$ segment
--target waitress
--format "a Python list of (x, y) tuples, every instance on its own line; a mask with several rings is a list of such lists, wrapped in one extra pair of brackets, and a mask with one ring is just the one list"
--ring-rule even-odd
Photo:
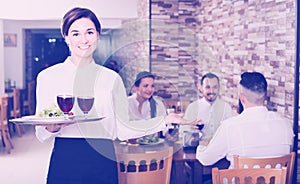
[[(95, 116), (106, 117), (102, 120), (93, 122), (58, 125), (59, 124), (51, 125), (36, 126), (36, 137), (42, 142), (55, 140), (53, 151), (51, 157), (47, 179), (47, 183), (70, 183), (74, 184), (81, 183), (118, 183), (117, 174), (117, 168), (115, 160), (115, 152), (112, 140), (116, 139), (125, 140), (131, 138), (135, 138), (161, 131), (165, 129), (167, 124), (174, 122), (181, 123), (182, 119), (179, 115), (173, 114), (166, 116), (160, 116), (146, 120), (130, 121), (128, 113), (128, 102), (125, 88), (121, 78), (116, 72), (96, 64), (93, 58), (93, 54), (97, 47), (100, 36), (101, 29), (101, 25), (95, 14), (89, 9), (76, 7), (68, 11), (63, 18), (61, 31), (70, 50), (70, 56), (63, 62), (48, 68), (39, 73), (37, 80), (37, 89), (36, 94), (37, 100), (36, 115), (44, 110), (57, 104), (56, 99), (57, 95), (62, 94), (70, 94), (74, 96), (93, 96), (95, 100), (90, 114)], [(82, 114), (75, 100), (72, 112), (76, 115)]]

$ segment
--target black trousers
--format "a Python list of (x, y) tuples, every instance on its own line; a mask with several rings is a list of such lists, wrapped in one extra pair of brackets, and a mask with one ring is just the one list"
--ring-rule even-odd
[(51, 157), (49, 169), (47, 179), (47, 184), (118, 184), (118, 176), (117, 165), (114, 146), (112, 140), (106, 139), (96, 139), (74, 138), (56, 138), (55, 141), (53, 151)]

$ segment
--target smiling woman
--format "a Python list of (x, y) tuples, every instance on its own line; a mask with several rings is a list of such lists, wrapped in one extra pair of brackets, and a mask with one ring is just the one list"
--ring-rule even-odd
[(155, 91), (155, 77), (152, 73), (145, 71), (143, 71), (137, 74), (133, 87), (134, 92), (134, 94), (128, 97), (129, 103), (129, 110), (130, 118), (133, 119), (147, 119), (158, 116), (167, 114), (166, 113), (166, 109), (162, 101), (156, 97), (153, 96)]
[[(71, 54), (64, 63), (60, 63), (46, 69), (39, 73), (37, 80), (37, 114), (50, 105), (56, 102), (55, 97), (59, 94), (73, 94), (77, 96), (94, 95), (94, 83), (99, 72), (105, 76), (110, 76), (110, 72), (101, 67), (96, 65), (93, 59), (93, 52), (97, 46), (101, 28), (100, 23), (95, 14), (88, 9), (80, 8), (73, 8), (63, 17), (62, 34), (68, 44)], [(43, 141), (52, 139), (60, 134), (67, 137), (72, 137), (77, 139), (67, 138), (56, 138), (54, 145), (55, 152), (52, 153), (47, 179), (47, 183), (67, 183), (65, 182), (80, 183), (84, 182), (89, 183), (96, 181), (101, 181), (105, 183), (116, 183), (117, 179), (115, 170), (116, 166), (114, 160), (114, 150), (112, 144), (112, 140), (107, 138), (115, 136), (103, 131), (98, 136), (96, 132), (91, 134), (90, 130), (86, 134), (86, 136), (97, 138), (101, 137), (106, 139), (88, 139), (80, 138), (85, 128), (72, 124), (46, 124), (36, 127), (36, 134), (39, 140)], [(109, 160), (105, 154), (101, 154), (88, 144), (94, 141), (98, 142), (97, 145), (101, 145), (109, 154)], [(94, 129), (100, 132), (103, 128), (101, 124), (95, 124), (88, 127), (92, 130)], [(88, 168), (92, 168), (93, 171), (98, 171), (96, 175), (91, 175)], [(87, 159), (92, 158), (94, 164), (91, 165)], [(80, 111), (76, 110), (74, 112), (78, 115)], [(100, 85), (110, 88), (104, 84)], [(104, 174), (99, 176), (98, 172)], [(85, 88), (85, 92), (80, 90)], [(78, 104), (76, 104), (76, 109), (78, 109)], [(105, 168), (107, 172), (104, 172)]]
[[(47, 123), (36, 125), (36, 136), (42, 142), (50, 141), (55, 139), (54, 148), (51, 158), (48, 175), (47, 183), (117, 183), (117, 171), (114, 147), (112, 141), (116, 139), (123, 140), (140, 137), (161, 131), (166, 128), (166, 124), (183, 122), (180, 115), (172, 114), (165, 117), (163, 115), (145, 120), (134, 121), (129, 119), (128, 106), (128, 102), (125, 88), (121, 78), (116, 72), (95, 63), (93, 55), (98, 43), (98, 39), (100, 35), (101, 27), (99, 20), (91, 10), (84, 8), (77, 7), (68, 11), (63, 18), (62, 33), (71, 51), (70, 56), (63, 62), (50, 67), (40, 72), (37, 78), (37, 103), (36, 114), (57, 103), (56, 98), (58, 94), (67, 94), (75, 97), (84, 96), (94, 96), (94, 103), (88, 115), (99, 117), (106, 117), (102, 120), (98, 119), (91, 123), (47, 124)], [(83, 114), (77, 101), (71, 110), (75, 116)]]
[[(84, 64), (89, 64), (92, 59), (93, 55), (92, 55), (98, 44), (97, 41), (99, 39), (99, 35), (101, 30), (100, 24), (98, 21), (95, 29), (95, 26), (92, 20), (91, 20), (87, 18), (81, 18), (79, 19), (73, 23), (67, 23), (63, 24), (62, 31), (63, 34), (65, 38), (66, 42), (69, 47), (72, 54), (71, 59), (75, 65)], [(70, 20), (66, 19), (65, 21), (67, 22)]]

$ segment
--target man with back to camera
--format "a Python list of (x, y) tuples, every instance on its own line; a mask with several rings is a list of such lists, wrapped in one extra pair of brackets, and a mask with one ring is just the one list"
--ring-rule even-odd
[[(220, 98), (219, 94), (220, 90), (220, 84), (219, 77), (212, 73), (207, 73), (203, 75), (199, 82), (198, 88), (199, 92), (203, 94), (203, 98), (197, 100), (188, 105), (184, 115), (184, 118), (188, 120), (201, 119), (204, 124), (204, 128), (202, 130), (203, 135), (202, 135), (200, 143), (201, 144), (207, 145), (213, 136), (219, 126), (221, 121), (233, 116), (233, 111), (230, 105)], [(183, 131), (193, 131), (191, 126), (185, 125), (180, 125), (180, 135), (184, 135)]]
[(230, 161), (230, 168), (233, 168), (233, 155), (238, 155), (242, 157), (271, 157), (285, 155), (290, 153), (292, 149), (294, 133), (293, 134), (292, 122), (275, 112), (269, 111), (264, 105), (267, 92), (267, 82), (265, 78), (261, 73), (255, 72), (246, 72), (241, 75), (240, 83), (238, 88), (239, 94), (239, 98), (243, 106), (244, 110), (241, 114), (223, 121), (209, 144), (206, 146), (199, 145), (196, 154), (196, 158), (204, 165), (211, 165), (215, 163), (219, 160), (225, 157)]

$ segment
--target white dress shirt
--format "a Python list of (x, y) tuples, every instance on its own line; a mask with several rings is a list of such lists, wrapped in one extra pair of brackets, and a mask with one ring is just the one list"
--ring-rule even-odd
[(272, 111), (268, 111), (266, 107), (262, 106), (258, 106), (245, 109), (241, 114), (221, 122), (221, 124), (214, 136), (207, 147), (199, 145), (197, 149), (196, 158), (204, 165), (211, 165), (215, 163), (226, 156), (231, 163), (231, 167), (233, 167), (233, 155), (235, 154), (244, 157), (268, 157), (284, 155), (290, 153), (293, 142), (294, 133), (292, 127), (292, 122)]
[[(136, 93), (135, 93), (128, 97), (129, 108), (129, 112), (130, 118), (131, 120), (150, 119), (151, 117), (151, 112), (150, 103), (148, 100), (144, 102), (140, 113), (138, 109), (139, 103), (137, 100), (137, 96)], [(163, 102), (157, 98), (153, 96), (154, 101), (155, 99), (156, 105), (156, 116), (165, 116), (166, 114), (166, 110), (165, 106)]]
[[(147, 120), (133, 121), (129, 121), (128, 106), (128, 102), (125, 88), (121, 77), (113, 71), (96, 64), (94, 61), (88, 65), (83, 67), (78, 67), (72, 63), (68, 57), (65, 62), (57, 64), (40, 72), (37, 78), (37, 89), (36, 93), (37, 103), (36, 112), (37, 116), (43, 109), (53, 106), (53, 104), (57, 104), (56, 97), (59, 94), (71, 94), (75, 96), (84, 95), (93, 95), (95, 99), (93, 108), (89, 114), (106, 118), (100, 121), (84, 123), (77, 123), (63, 128), (58, 133), (50, 133), (42, 126), (36, 126), (36, 136), (41, 142), (51, 140), (56, 136), (67, 137), (107, 138), (112, 139), (118, 138), (122, 140), (139, 137), (157, 132), (165, 129), (164, 117), (161, 116)], [(76, 115), (81, 115), (82, 113), (79, 109), (76, 100), (72, 112)]]
[[(204, 123), (204, 127), (202, 130), (203, 135), (202, 136), (201, 140), (205, 140), (209, 141), (213, 136), (219, 126), (221, 121), (233, 116), (234, 114), (232, 109), (230, 105), (218, 97), (214, 102), (213, 104), (208, 103), (204, 98), (199, 99), (189, 104), (185, 112), (184, 117), (185, 119), (190, 120), (194, 120), (198, 119), (202, 120), (202, 123)], [(182, 126), (181, 124), (180, 129), (180, 134), (182, 135), (184, 131), (192, 131), (190, 126)]]

